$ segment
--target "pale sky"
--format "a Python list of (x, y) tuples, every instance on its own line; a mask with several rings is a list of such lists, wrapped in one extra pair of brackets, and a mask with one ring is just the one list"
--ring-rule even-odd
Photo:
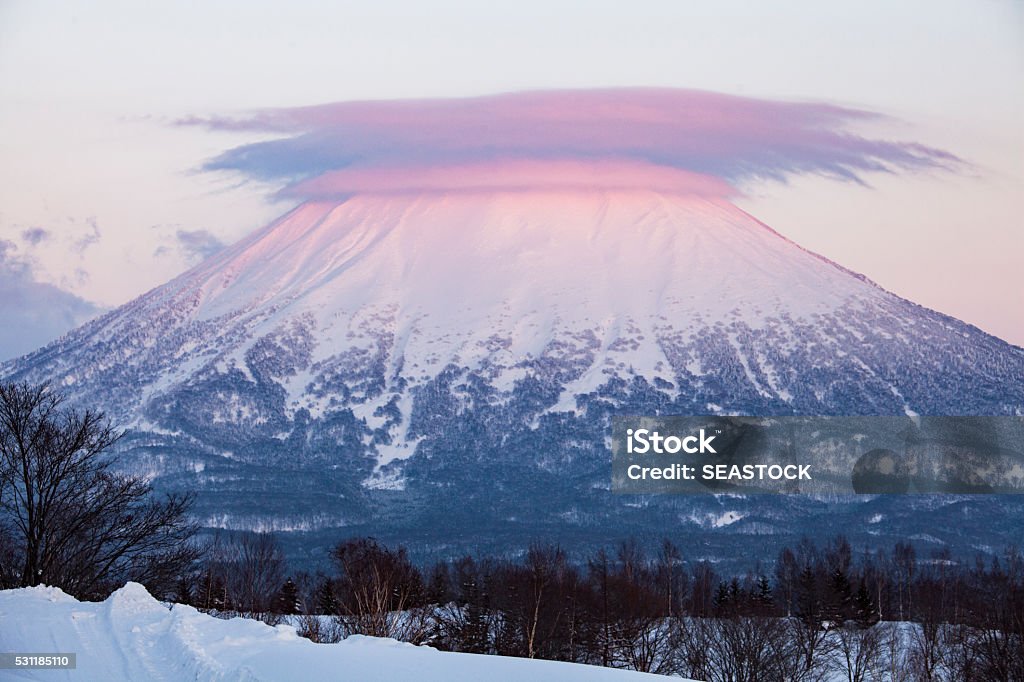
[(936, 170), (865, 174), (866, 186), (810, 174), (745, 184), (740, 205), (779, 232), (907, 298), (966, 321), (1015, 344), (1024, 345), (1024, 126), (1024, 3), (992, 0), (872, 2), (515, 2), (235, 3), (25, 2), (0, 0), (0, 315), (0, 360), (43, 344), (90, 314), (88, 304), (116, 306), (171, 278), (220, 246), (264, 225), (291, 205), (267, 199), (279, 185), (261, 185), (230, 173), (200, 172), (203, 163), (233, 147), (269, 137), (265, 134), (220, 132), (172, 123), (185, 117), (240, 116), (249, 110), (355, 100), (474, 96), (520, 90), (641, 86), (700, 89), (750, 97), (826, 103), (885, 114), (892, 119), (857, 130), (874, 138), (916, 142), (955, 154), (970, 164), (953, 172)]

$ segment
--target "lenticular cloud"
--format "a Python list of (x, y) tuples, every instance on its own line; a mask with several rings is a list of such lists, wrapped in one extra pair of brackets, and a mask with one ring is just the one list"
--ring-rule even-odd
[(460, 99), (347, 102), (308, 107), (258, 111), (242, 118), (192, 118), (180, 123), (218, 129), (280, 133), (282, 138), (238, 146), (207, 162), (205, 169), (236, 171), (255, 179), (284, 182), (283, 194), (298, 198), (322, 198), (360, 192), (398, 192), (428, 189), (524, 188), (582, 184), (606, 188), (653, 182), (655, 187), (685, 185), (703, 193), (729, 194), (738, 182), (765, 178), (783, 180), (795, 174), (817, 174), (860, 183), (863, 173), (953, 167), (960, 162), (953, 154), (918, 144), (872, 139), (850, 131), (853, 124), (882, 118), (876, 113), (819, 103), (774, 101), (687, 90), (649, 89), (617, 89), (609, 90), (539, 91)]

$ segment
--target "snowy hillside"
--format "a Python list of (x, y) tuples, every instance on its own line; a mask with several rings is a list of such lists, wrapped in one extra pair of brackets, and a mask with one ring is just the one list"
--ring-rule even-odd
[[(500, 543), (496, 527), (521, 546), (541, 533), (612, 523), (622, 531), (651, 526), (657, 509), (661, 523), (700, 532), (793, 533), (793, 516), (812, 515), (813, 502), (791, 500), (749, 508), (743, 501), (662, 501), (626, 509), (608, 493), (608, 424), (612, 414), (1024, 414), (1024, 352), (969, 325), (904, 300), (787, 240), (724, 200), (691, 193), (632, 189), (565, 189), (364, 194), (333, 203), (307, 203), (180, 277), (30, 355), (0, 366), (0, 378), (54, 383), (79, 403), (103, 409), (132, 432), (122, 443), (128, 468), (166, 488), (199, 490), (199, 519), (209, 527), (326, 532), (337, 528), (404, 537), (456, 523), (465, 533)], [(886, 529), (910, 535), (923, 529), (899, 526), (900, 502), (881, 501), (869, 512), (890, 518)], [(999, 520), (983, 525), (983, 545), (1004, 545)], [(949, 527), (963, 527), (963, 509), (955, 508)], [(704, 518), (739, 519), (724, 525), (699, 523)]]
[(257, 621), (242, 619), (220, 620), (179, 604), (168, 609), (150, 596), (142, 586), (131, 582), (101, 603), (79, 602), (55, 588), (41, 587), (0, 591), (0, 652), (77, 653), (76, 670), (0, 670), (0, 679), (92, 681), (98, 682), (178, 680), (257, 682), (328, 680), (450, 682), (488, 680), (494, 682), (528, 680), (540, 682), (606, 681), (621, 682), (662, 679), (653, 675), (567, 663), (444, 652), (386, 639), (353, 636), (336, 644), (315, 644), (296, 635), (292, 626), (271, 627)]
[[(835, 409), (838, 396), (827, 395), (838, 377), (870, 411), (949, 412), (953, 393), (935, 395), (892, 369), (900, 360), (912, 362), (930, 346), (950, 360), (971, 348), (976, 373), (999, 384), (1024, 365), (1024, 354), (959, 323), (908, 303), (822, 258), (810, 254), (723, 200), (645, 190), (362, 195), (337, 204), (309, 203), (186, 274), (40, 352), (4, 366), (4, 374), (57, 380), (72, 395), (102, 396), (106, 408), (133, 424), (170, 426), (182, 409), (173, 404), (180, 389), (215, 388), (218, 398), (208, 421), (262, 428), (306, 410), (312, 419), (348, 409), (367, 426), (377, 456), (385, 461), (396, 453), (384, 440), (407, 444), (413, 393), (450, 367), (477, 373), (505, 399), (519, 381), (537, 373), (537, 360), (563, 364), (562, 391), (552, 411), (575, 409), (577, 396), (593, 392), (614, 377), (705, 386), (727, 377), (730, 393), (802, 411)], [(1007, 384), (1005, 394), (980, 395), (965, 411), (1012, 413), (1021, 407), (1021, 387)], [(259, 398), (229, 385), (239, 382), (273, 389)], [(820, 383), (800, 371), (819, 367), (831, 376)]]

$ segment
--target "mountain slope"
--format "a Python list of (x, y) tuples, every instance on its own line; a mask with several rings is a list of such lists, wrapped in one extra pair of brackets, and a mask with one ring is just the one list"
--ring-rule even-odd
[[(487, 534), (497, 525), (527, 535), (546, 528), (587, 527), (606, 517), (643, 525), (608, 494), (607, 423), (612, 413), (885, 414), (1024, 414), (1024, 351), (953, 319), (910, 303), (787, 240), (722, 199), (637, 190), (564, 191), (486, 191), (355, 196), (339, 203), (308, 203), (192, 270), (46, 347), (0, 368), (4, 378), (53, 381), (81, 403), (101, 406), (132, 431), (125, 445), (132, 470), (157, 477), (162, 486), (199, 488), (203, 521), (212, 526), (313, 530), (344, 526), (422, 531), (442, 519)], [(706, 502), (661, 500), (671, 518), (704, 518)]]

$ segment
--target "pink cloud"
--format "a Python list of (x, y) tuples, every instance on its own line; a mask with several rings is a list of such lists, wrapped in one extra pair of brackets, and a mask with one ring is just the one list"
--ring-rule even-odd
[(556, 190), (577, 189), (641, 189), (713, 197), (728, 197), (736, 193), (730, 184), (716, 177), (639, 162), (601, 160), (589, 162), (566, 160), (543, 161), (527, 160), (498, 161), (445, 166), (397, 167), (346, 169), (327, 172), (291, 186), (285, 191), (286, 195), (309, 199), (334, 199), (350, 194), (387, 194), (434, 191), (481, 191), (492, 190), (511, 191), (540, 188)]
[(820, 103), (775, 101), (688, 90), (650, 89), (616, 89), (525, 92), (464, 99), (408, 100), (336, 103), (318, 106), (260, 111), (241, 118), (193, 118), (180, 123), (220, 129), (277, 132), (285, 137), (230, 149), (206, 164), (207, 169), (237, 171), (255, 178), (284, 181), (287, 195), (322, 192), (328, 184), (335, 192), (371, 187), (383, 192), (390, 178), (396, 183), (390, 190), (429, 180), (430, 184), (477, 182), (472, 173), (454, 170), (485, 165), (493, 178), (497, 164), (514, 163), (507, 172), (517, 184), (559, 181), (556, 173), (546, 172), (530, 181), (521, 162), (546, 162), (532, 168), (551, 170), (550, 162), (634, 164), (636, 170), (653, 166), (715, 178), (730, 184), (753, 178), (785, 179), (795, 174), (814, 173), (859, 182), (863, 173), (953, 167), (962, 162), (950, 153), (913, 143), (874, 139), (855, 134), (850, 128), (856, 122), (881, 118), (875, 113)]

